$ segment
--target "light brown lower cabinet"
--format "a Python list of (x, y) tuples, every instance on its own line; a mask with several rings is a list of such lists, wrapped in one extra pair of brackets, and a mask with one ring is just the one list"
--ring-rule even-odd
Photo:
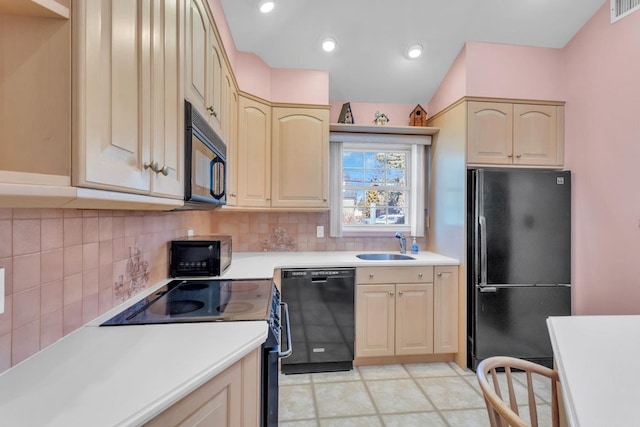
[[(356, 358), (392, 356), (423, 355), (438, 353), (457, 353), (458, 331), (458, 266), (444, 266), (442, 267), (423, 267), (361, 268), (357, 269), (356, 304), (356, 326), (355, 353)], [(403, 281), (414, 283), (399, 283)]]
[(230, 367), (189, 394), (147, 423), (145, 426), (160, 427), (179, 426), (236, 427), (240, 426), (249, 427), (258, 427), (260, 419), (260, 347)]

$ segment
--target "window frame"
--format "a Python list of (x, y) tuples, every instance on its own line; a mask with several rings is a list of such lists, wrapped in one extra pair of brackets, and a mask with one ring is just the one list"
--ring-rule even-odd
[[(330, 237), (367, 237), (388, 236), (398, 231), (417, 237), (424, 237), (427, 199), (428, 161), (428, 147), (431, 143), (431, 135), (382, 134), (335, 132), (330, 135)], [(343, 208), (343, 150), (354, 146), (359, 150), (375, 150), (392, 151), (396, 148), (403, 149), (410, 148), (410, 158), (407, 162), (407, 170), (410, 175), (409, 196), (409, 208), (411, 212), (409, 220), (402, 224), (342, 226)]]

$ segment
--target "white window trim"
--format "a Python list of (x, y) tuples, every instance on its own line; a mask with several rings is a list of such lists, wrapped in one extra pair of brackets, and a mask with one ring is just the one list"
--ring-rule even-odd
[[(331, 132), (330, 143), (330, 237), (362, 236), (385, 236), (392, 232), (399, 231), (409, 232), (412, 237), (423, 237), (425, 232), (425, 208), (427, 173), (426, 169), (427, 163), (426, 145), (431, 145), (431, 136), (425, 135), (403, 135)], [(375, 229), (362, 227), (342, 227), (342, 157), (343, 143), (354, 143), (363, 144), (361, 148), (375, 147), (379, 149), (393, 149), (393, 145), (406, 149), (410, 147), (411, 151), (411, 161), (409, 167), (410, 181), (410, 223), (402, 226), (376, 226)], [(386, 145), (381, 148), (379, 144)]]

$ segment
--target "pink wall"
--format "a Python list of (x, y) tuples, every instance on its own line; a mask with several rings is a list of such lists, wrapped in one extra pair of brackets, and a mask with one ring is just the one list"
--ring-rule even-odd
[(564, 100), (562, 81), (562, 49), (555, 49), (476, 42), (467, 42), (461, 51), (435, 93), (429, 102), (429, 110), (433, 115), (464, 96), (495, 97), (547, 100)]
[[(362, 125), (372, 125), (375, 118), (376, 111), (380, 111), (390, 118), (389, 126), (408, 126), (409, 122), (409, 115), (417, 105), (413, 104), (392, 104), (372, 103), (350, 102), (351, 109), (354, 117), (355, 124)], [(330, 123), (337, 123), (342, 106), (346, 101), (331, 101)], [(422, 108), (427, 108), (426, 103)]]
[(544, 100), (563, 100), (562, 81), (562, 49), (557, 49), (474, 42), (468, 42), (466, 51), (467, 71), (467, 96), (480, 96), (503, 97)]
[(458, 55), (444, 78), (440, 83), (435, 93), (429, 102), (427, 111), (432, 115), (440, 111), (459, 99), (465, 96), (467, 83), (466, 54), (466, 49), (467, 45), (465, 44)]
[(564, 84), (566, 96), (565, 167), (573, 171), (573, 251), (574, 311), (578, 314), (610, 313), (615, 314), (631, 313), (640, 314), (640, 228), (640, 199), (639, 195), (640, 171), (637, 164), (640, 157), (640, 123), (638, 112), (640, 101), (640, 50), (637, 45), (640, 38), (640, 13), (635, 13), (611, 25), (608, 1), (564, 48)]
[(236, 54), (236, 65), (234, 71), (238, 84), (240, 90), (262, 98), (270, 101), (272, 96), (271, 89), (271, 68), (267, 65), (256, 55), (252, 53), (238, 51)]
[(327, 71), (304, 70), (298, 70), (278, 68), (271, 68), (271, 84), (272, 102), (295, 103), (318, 104), (326, 105), (329, 104), (328, 94), (329, 82), (329, 75)]

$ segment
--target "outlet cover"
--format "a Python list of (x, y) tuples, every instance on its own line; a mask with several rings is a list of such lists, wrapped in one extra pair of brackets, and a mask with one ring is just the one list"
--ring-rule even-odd
[(317, 226), (317, 237), (319, 238), (323, 238), (324, 236), (324, 226)]
[(187, 236), (189, 237), (193, 237), (194, 235), (194, 230), (192, 229), (188, 229), (187, 232)]

